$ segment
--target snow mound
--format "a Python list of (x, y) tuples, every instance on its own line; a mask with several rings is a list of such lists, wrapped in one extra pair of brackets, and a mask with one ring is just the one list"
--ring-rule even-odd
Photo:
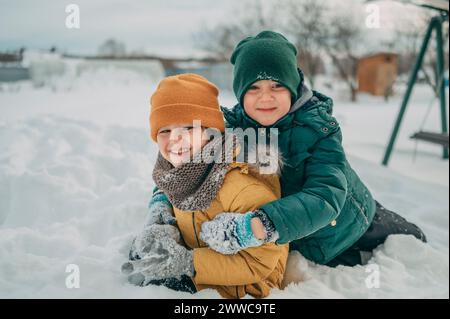
[(288, 261), (288, 265), (284, 282), (286, 286), (283, 290), (274, 291), (270, 297), (275, 298), (353, 298), (357, 299), (368, 298), (448, 298), (449, 294), (448, 288), (449, 270), (448, 254), (440, 252), (410, 235), (390, 235), (384, 244), (375, 249), (373, 256), (367, 265), (351, 267), (340, 266), (333, 268), (314, 264), (308, 261), (297, 252), (291, 252)]

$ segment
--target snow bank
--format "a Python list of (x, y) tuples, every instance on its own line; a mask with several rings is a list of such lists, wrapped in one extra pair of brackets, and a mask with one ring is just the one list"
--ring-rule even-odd
[(114, 85), (116, 87), (120, 85), (126, 86), (137, 83), (156, 82), (163, 78), (165, 74), (164, 68), (160, 62), (155, 60), (126, 60), (104, 59), (95, 59), (67, 58), (58, 53), (45, 52), (26, 50), (24, 54), (22, 65), (30, 70), (30, 83), (22, 82), (11, 84), (0, 83), (0, 91), (4, 85), (4, 88), (12, 88), (19, 91), (31, 84), (35, 87), (40, 88), (44, 87), (49, 88), (54, 92), (75, 90), (88, 87), (102, 87)]
[(274, 291), (270, 298), (400, 298), (448, 298), (448, 255), (440, 252), (426, 244), (422, 243), (411, 236), (401, 235), (389, 236), (384, 245), (378, 247), (368, 265), (351, 267), (339, 266), (335, 269), (322, 266), (312, 265), (297, 252), (292, 252), (289, 257), (285, 281), (287, 287), (283, 290)]

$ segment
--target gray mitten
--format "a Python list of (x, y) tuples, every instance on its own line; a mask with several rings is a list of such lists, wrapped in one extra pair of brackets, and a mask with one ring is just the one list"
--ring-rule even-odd
[(212, 249), (222, 254), (235, 254), (240, 251), (247, 248), (259, 246), (263, 244), (264, 240), (257, 239), (253, 234), (251, 227), (251, 219), (255, 216), (255, 212), (248, 212), (244, 214), (236, 213), (222, 213), (216, 216), (213, 220), (203, 223), (201, 229), (200, 238)]
[(151, 250), (151, 245), (158, 241), (162, 241), (168, 238), (172, 239), (178, 243), (182, 243), (181, 235), (177, 227), (171, 225), (167, 225), (151, 224), (153, 225), (146, 226), (140, 234), (133, 240), (129, 254), (129, 260), (136, 260), (141, 259), (145, 255)]
[(145, 286), (149, 282), (153, 280), (159, 280), (169, 278), (181, 278), (181, 276), (186, 275), (190, 277), (194, 276), (193, 254), (193, 250), (189, 250), (179, 244), (172, 238), (167, 238), (163, 240), (150, 239), (147, 243), (145, 250), (149, 250), (140, 260), (130, 261), (122, 265), (122, 272), (128, 275), (128, 279), (130, 283), (137, 285)]

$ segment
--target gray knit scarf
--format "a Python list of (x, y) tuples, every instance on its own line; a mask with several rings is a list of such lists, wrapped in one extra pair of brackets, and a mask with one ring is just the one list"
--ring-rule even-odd
[(206, 209), (216, 197), (223, 183), (225, 176), (229, 169), (229, 165), (233, 158), (234, 151), (236, 147), (236, 136), (228, 134), (221, 137), (223, 138), (215, 138), (203, 147), (202, 150), (193, 156), (191, 161), (183, 164), (176, 168), (159, 153), (153, 172), (153, 178), (157, 187), (163, 191), (167, 196), (172, 205), (181, 210), (186, 211), (192, 211)]

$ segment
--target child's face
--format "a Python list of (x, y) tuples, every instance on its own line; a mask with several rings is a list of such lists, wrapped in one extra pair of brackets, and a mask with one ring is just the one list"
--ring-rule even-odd
[(261, 80), (252, 84), (245, 94), (243, 102), (244, 104), (244, 109), (248, 116), (264, 126), (269, 126), (273, 124), (289, 112), (291, 105), (291, 95), (289, 90), (276, 82), (269, 80)]
[(204, 145), (208, 142), (203, 133), (204, 129), (201, 127), (193, 127), (192, 124), (175, 124), (173, 125), (163, 127), (158, 130), (157, 141), (161, 155), (175, 167), (179, 166), (190, 161), (193, 155), (200, 151)]

